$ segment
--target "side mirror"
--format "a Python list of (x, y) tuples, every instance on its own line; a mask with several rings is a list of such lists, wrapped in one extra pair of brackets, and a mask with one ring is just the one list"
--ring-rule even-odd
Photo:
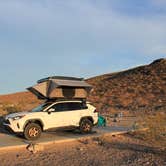
[(50, 108), (47, 112), (49, 113), (47, 114), (52, 114), (50, 113), (55, 111), (55, 109), (54, 108)]

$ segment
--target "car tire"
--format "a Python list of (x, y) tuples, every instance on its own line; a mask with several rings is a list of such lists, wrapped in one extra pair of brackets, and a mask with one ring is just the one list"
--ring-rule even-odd
[(92, 130), (92, 126), (93, 126), (92, 122), (88, 119), (85, 119), (81, 120), (81, 122), (79, 128), (82, 134), (83, 133), (90, 133)]
[(25, 127), (24, 132), (24, 137), (28, 140), (34, 140), (38, 139), (41, 135), (42, 130), (40, 126), (41, 125), (39, 125), (35, 123), (30, 123)]

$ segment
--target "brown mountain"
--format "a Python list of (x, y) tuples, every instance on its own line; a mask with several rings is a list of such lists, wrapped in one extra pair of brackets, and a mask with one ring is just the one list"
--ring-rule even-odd
[[(148, 65), (138, 67), (128, 70), (120, 72), (108, 74), (103, 75), (88, 79), (87, 81), (93, 85), (94, 87), (88, 99), (95, 104), (100, 111), (106, 112), (127, 110), (130, 111), (138, 111), (142, 110), (149, 111), (164, 109), (166, 109), (166, 59), (159, 59)], [(30, 109), (35, 106), (40, 102), (35, 96), (28, 92), (21, 92), (17, 93), (8, 95), (0, 95), (0, 106), (7, 104), (12, 104), (20, 107), (18, 108), (24, 110), (26, 109)]]
[[(34, 95), (29, 92), (19, 92), (17, 93), (5, 95), (0, 95), (0, 115), (3, 110), (3, 109), (6, 110), (4, 113), (9, 111), (7, 110), (10, 109), (16, 111), (27, 110), (31, 109), (35, 106), (39, 104), (40, 102)], [(16, 109), (13, 109), (14, 108)]]
[(109, 112), (115, 110), (115, 111), (119, 110), (140, 111), (138, 110), (150, 111), (164, 109), (166, 109), (166, 59), (159, 59), (148, 65), (138, 67), (128, 70), (124, 71), (95, 77), (88, 80), (94, 87), (94, 91), (91, 94), (89, 98), (99, 109), (105, 112)]

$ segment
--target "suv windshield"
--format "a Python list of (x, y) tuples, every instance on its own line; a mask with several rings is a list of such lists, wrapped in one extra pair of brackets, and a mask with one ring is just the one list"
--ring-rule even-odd
[(41, 112), (42, 111), (47, 107), (53, 103), (51, 102), (47, 103), (44, 103), (35, 108), (30, 111), (32, 112)]

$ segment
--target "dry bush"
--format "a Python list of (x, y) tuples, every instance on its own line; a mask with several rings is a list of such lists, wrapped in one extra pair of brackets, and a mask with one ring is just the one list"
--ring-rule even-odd
[(0, 116), (6, 115), (7, 114), (6, 110), (5, 110), (2, 108), (0, 108)]
[(18, 105), (10, 104), (3, 104), (1, 108), (0, 113), (1, 116), (7, 114), (19, 112), (21, 111), (21, 109)]
[(143, 118), (142, 121), (143, 125), (149, 129), (146, 131), (135, 131), (132, 135), (140, 139), (142, 139), (150, 143), (154, 144), (158, 146), (166, 147), (166, 112), (165, 111), (161, 112), (158, 112), (152, 115), (149, 115)]
[(149, 127), (149, 130), (148, 134), (154, 138), (155, 140), (159, 140), (165, 138), (166, 134), (166, 114), (164, 113), (157, 113), (156, 115), (150, 116), (146, 118), (146, 122), (148, 127)]

